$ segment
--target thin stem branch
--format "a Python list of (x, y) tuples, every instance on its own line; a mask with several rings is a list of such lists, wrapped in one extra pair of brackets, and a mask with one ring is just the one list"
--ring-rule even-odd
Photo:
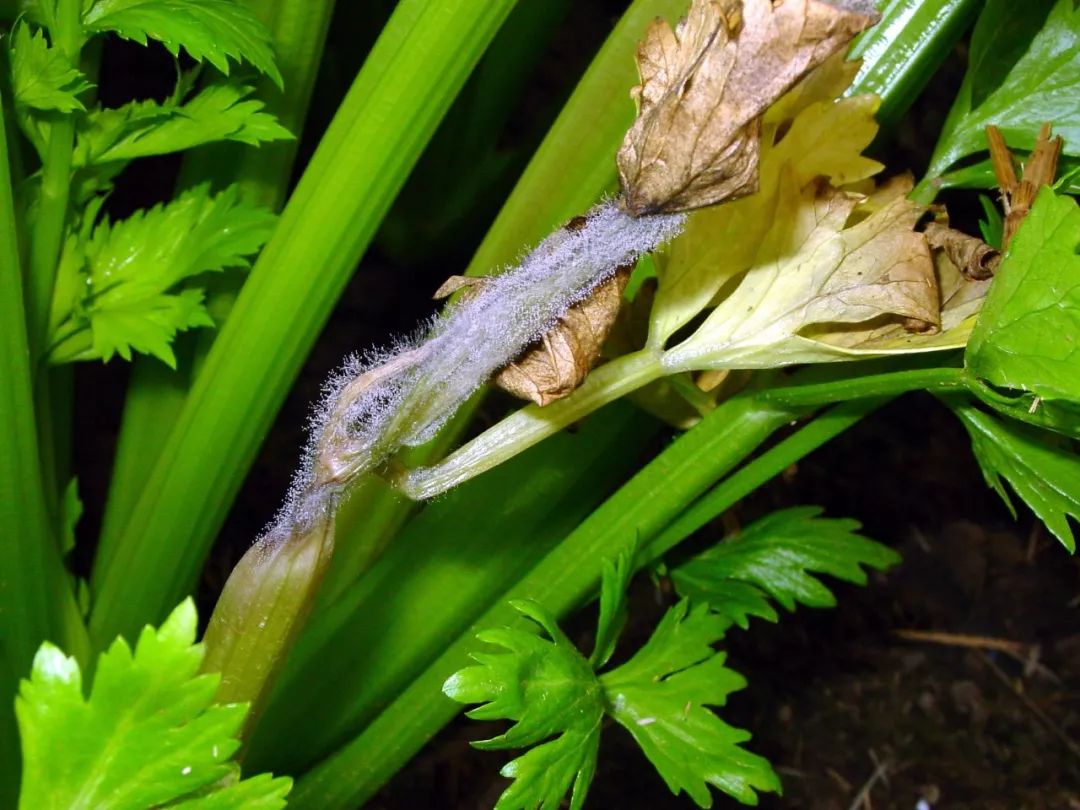
[[(36, 362), (47, 339), (48, 320), (57, 266), (67, 221), (75, 130), (75, 113), (56, 116), (51, 123), (43, 167), (39, 202), (31, 233), (27, 305), (30, 346)], [(57, 0), (55, 30), (49, 30), (53, 42), (64, 55), (71, 67), (78, 68), (82, 42), (80, 0)]]
[(877, 397), (891, 397), (915, 390), (924, 390), (941, 393), (968, 390), (968, 376), (963, 368), (931, 368), (900, 371), (818, 383), (780, 387), (762, 392), (761, 396), (768, 401), (788, 407), (808, 409), (850, 400)]
[(646, 554), (649, 559), (656, 559), (764, 484), (810, 453), (842, 433), (888, 402), (890, 397), (879, 397), (841, 403), (820, 414), (800, 429), (730, 475), (714, 488), (695, 502), (648, 544)]

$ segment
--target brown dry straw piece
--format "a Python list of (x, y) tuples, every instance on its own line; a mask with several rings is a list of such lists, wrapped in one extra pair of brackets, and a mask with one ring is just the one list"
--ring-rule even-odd
[(766, 109), (811, 70), (876, 21), (875, 15), (840, 8), (817, 0), (694, 0), (687, 16), (673, 30), (664, 20), (655, 20), (638, 48), (637, 58), (641, 83), (631, 92), (640, 110), (616, 157), (626, 205), (631, 214), (686, 211), (753, 193), (757, 189), (761, 118)]
[(1005, 214), (1002, 248), (1007, 249), (1013, 236), (1030, 209), (1041, 187), (1052, 184), (1056, 177), (1059, 158), (1063, 147), (1063, 139), (1059, 136), (1051, 138), (1051, 123), (1044, 123), (1040, 129), (1034, 149), (1025, 165), (1019, 181), (1016, 175), (1013, 156), (1009, 150), (999, 129), (991, 124), (986, 130), (991, 160), (1001, 193)]

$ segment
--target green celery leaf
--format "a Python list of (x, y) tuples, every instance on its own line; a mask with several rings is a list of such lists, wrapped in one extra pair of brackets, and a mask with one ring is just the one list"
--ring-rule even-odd
[(998, 126), (1009, 143), (1018, 148), (1031, 149), (1040, 126), (1045, 121), (1053, 122), (1056, 132), (1064, 137), (1066, 153), (1075, 154), (1080, 147), (1080, 108), (1075, 101), (1080, 89), (1080, 8), (1071, 0), (1057, 0), (1043, 26), (1033, 38), (1025, 51), (1002, 78), (1002, 67), (1015, 57), (1015, 44), (1024, 42), (1024, 30), (1040, 17), (1046, 3), (1041, 0), (1019, 3), (1014, 0), (994, 0), (987, 5), (973, 33), (971, 66), (947, 119), (928, 171), (929, 177), (939, 177), (964, 157), (986, 150), (985, 127), (991, 124)]
[(455, 672), (444, 685), (443, 691), (456, 702), (485, 704), (467, 714), (476, 719), (508, 718), (517, 722), (503, 735), (474, 744), (483, 749), (536, 746), (504, 767), (502, 774), (515, 780), (499, 799), (496, 810), (530, 810), (537, 807), (556, 809), (567, 792), (572, 789), (571, 808), (581, 808), (595, 769), (604, 707), (602, 690), (593, 670), (540, 605), (532, 602), (515, 602), (514, 607), (545, 629), (551, 640), (521, 629), (508, 628), (485, 631), (478, 636), (483, 641), (506, 649), (508, 653), (477, 653), (472, 656), (480, 664)]
[(724, 705), (729, 694), (746, 686), (742, 677), (725, 667), (723, 654), (715, 652), (710, 645), (720, 639), (729, 623), (703, 604), (690, 610), (687, 599), (670, 609), (647, 644), (627, 663), (600, 677), (612, 717), (629, 731), (675, 794), (684, 790), (700, 807), (711, 807), (710, 784), (745, 803), (756, 804), (758, 791), (780, 791), (780, 782), (766, 760), (739, 747), (750, 735), (725, 723), (707, 707)]
[(15, 104), (24, 107), (67, 114), (86, 109), (76, 96), (92, 86), (80, 71), (72, 67), (63, 53), (57, 48), (51, 47), (40, 29), (31, 34), (29, 25), (19, 21), (12, 33), (9, 44), (11, 65), (11, 76)]
[(749, 614), (772, 619), (745, 588), (745, 584), (753, 585), (791, 611), (799, 604), (814, 607), (832, 607), (836, 603), (833, 593), (811, 573), (824, 573), (845, 581), (860, 584), (866, 584), (865, 565), (880, 570), (899, 562), (899, 557), (893, 550), (857, 534), (860, 524), (854, 520), (821, 518), (821, 509), (817, 507), (797, 507), (774, 512), (755, 522), (733, 538), (717, 545), (674, 569), (671, 575), (680, 594), (708, 602), (715, 611), (731, 611), (725, 615), (731, 621), (745, 627)]
[(615, 562), (606, 559), (602, 562), (601, 579), (601, 591), (597, 632), (593, 652), (588, 662), (596, 669), (603, 667), (609, 660), (615, 649), (616, 643), (628, 618), (628, 611), (626, 593), (629, 582), (634, 572), (633, 563), (636, 550), (636, 545), (634, 549), (621, 553)]
[[(206, 794), (183, 800), (168, 806), (173, 810), (276, 810), (287, 805), (286, 798), (292, 787), (291, 779), (274, 777), (264, 773), (214, 789)], [(233, 768), (234, 772), (239, 773), (239, 768)]]
[(160, 41), (175, 57), (183, 47), (195, 61), (208, 61), (225, 75), (229, 74), (229, 59), (248, 62), (282, 87), (282, 77), (275, 64), (268, 30), (247, 6), (234, 0), (97, 0), (83, 13), (83, 24), (87, 31), (94, 33), (111, 31), (122, 37), (145, 45), (148, 38)]
[[(23, 770), (20, 809), (45, 810), (79, 807), (105, 807), (116, 810), (156, 807), (182, 799), (192, 799), (178, 806), (196, 808), (224, 807), (257, 810), (283, 807), (290, 780), (258, 777), (230, 788), (214, 784), (236, 771), (229, 761), (240, 745), (237, 735), (248, 708), (244, 704), (212, 705), (219, 676), (198, 674), (204, 651), (195, 642), (197, 620), (192, 600), (182, 603), (157, 630), (147, 627), (141, 633), (134, 651), (120, 638), (99, 658), (89, 698), (85, 697), (78, 663), (47, 642), (36, 654), (30, 679), (23, 681), (15, 704), (23, 748)], [(230, 794), (235, 801), (214, 801), (217, 793)]]
[(979, 200), (986, 218), (979, 221), (979, 228), (984, 241), (993, 247), (1000, 250), (1002, 245), (1003, 237), (1004, 220), (1001, 212), (991, 198), (986, 195), (979, 195)]
[[(779, 790), (779, 782), (766, 761), (738, 747), (750, 735), (724, 723), (705, 706), (722, 706), (728, 693), (745, 686), (742, 678), (724, 667), (724, 659), (709, 646), (721, 638), (729, 622), (703, 605), (689, 614), (686, 600), (667, 613), (651, 639), (630, 661), (599, 678), (545, 610), (534, 602), (514, 602), (514, 607), (545, 629), (549, 639), (515, 627), (486, 631), (477, 637), (509, 652), (472, 654), (479, 665), (460, 670), (444, 683), (444, 692), (458, 702), (485, 704), (467, 713), (472, 719), (509, 719), (517, 721), (505, 734), (474, 744), (487, 749), (536, 746), (504, 767), (502, 774), (515, 779), (496, 805), (499, 810), (557, 809), (566, 793), (572, 790), (571, 810), (582, 807), (595, 769), (602, 722), (605, 712), (629, 730), (674, 793), (686, 790), (701, 807), (710, 806), (709, 783), (745, 802), (755, 802), (757, 791)], [(596, 658), (609, 658), (625, 606), (625, 592), (633, 556), (628, 552), (605, 572)]]
[(750, 618), (755, 616), (770, 622), (776, 622), (779, 616), (766, 594), (759, 588), (749, 583), (732, 578), (722, 571), (717, 572), (707, 565), (693, 565), (688, 563), (671, 571), (672, 581), (678, 594), (695, 604), (707, 602), (712, 610), (740, 628), (747, 630)]
[(235, 141), (251, 145), (294, 137), (271, 115), (262, 111), (264, 102), (249, 98), (254, 88), (233, 82), (222, 82), (209, 85), (185, 103), (143, 101), (131, 103), (117, 108), (94, 110), (80, 123), (73, 164), (78, 167), (105, 164), (185, 150), (214, 141)]
[[(169, 345), (177, 330), (213, 325), (202, 304), (202, 290), (194, 288), (168, 294), (180, 282), (202, 273), (249, 266), (249, 257), (258, 251), (273, 229), (275, 218), (268, 210), (242, 202), (234, 186), (212, 196), (207, 185), (200, 185), (181, 194), (173, 201), (136, 214), (118, 223), (101, 222), (83, 245), (69, 239), (60, 267), (79, 266), (85, 280), (80, 299), (54, 309), (50, 361), (55, 363), (94, 358), (109, 359), (115, 352), (128, 360), (131, 349), (152, 354), (170, 365), (176, 363)], [(82, 334), (87, 329), (93, 334), (89, 347)]]
[(1080, 519), (1080, 458), (1064, 440), (1033, 427), (987, 414), (969, 405), (956, 405), (953, 409), (967, 429), (971, 439), (973, 450), (988, 484), (1000, 495), (1015, 516), (1015, 510), (1003, 484), (1003, 478), (1069, 551), (1075, 551), (1075, 540), (1068, 516)]
[(124, 360), (131, 361), (132, 350), (156, 357), (172, 368), (176, 368), (176, 360), (171, 344), (177, 332), (200, 327), (213, 327), (214, 323), (203, 305), (203, 291), (198, 289), (182, 290), (179, 294), (159, 294), (102, 308), (91, 313), (89, 320), (92, 334), (92, 353), (79, 359), (99, 358), (105, 362), (118, 353)]
[(1030, 393), (1052, 405), (1056, 399), (1080, 404), (1080, 253), (1080, 208), (1072, 198), (1056, 196), (1051, 189), (1043, 188), (1018, 231), (997, 273), (966, 351), (966, 365), (973, 374), (995, 386)]

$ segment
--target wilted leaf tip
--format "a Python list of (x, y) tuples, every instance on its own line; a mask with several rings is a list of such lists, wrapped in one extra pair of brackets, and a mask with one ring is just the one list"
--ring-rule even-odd
[(842, 8), (815, 0), (696, 0), (674, 30), (662, 19), (653, 23), (636, 52), (641, 83), (631, 92), (639, 111), (618, 152), (617, 160), (626, 208), (634, 215), (691, 210), (749, 194), (757, 189), (761, 114), (803, 76), (876, 21), (876, 15), (850, 6)]

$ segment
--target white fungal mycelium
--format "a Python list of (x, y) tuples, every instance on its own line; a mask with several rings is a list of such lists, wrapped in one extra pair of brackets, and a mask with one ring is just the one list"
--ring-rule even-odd
[(684, 214), (632, 217), (613, 200), (594, 207), (579, 230), (560, 229), (523, 257), (517, 266), (488, 280), (477, 294), (447, 307), (414, 341), (401, 342), (390, 351), (350, 358), (327, 384), (323, 398), (312, 421), (305, 458), (283, 507), (268, 532), (268, 539), (285, 538), (326, 518), (346, 485), (361, 474), (379, 466), (403, 446), (417, 445), (431, 438), (473, 392), (550, 329), (566, 311), (621, 266), (628, 264), (679, 234), (685, 222)]

